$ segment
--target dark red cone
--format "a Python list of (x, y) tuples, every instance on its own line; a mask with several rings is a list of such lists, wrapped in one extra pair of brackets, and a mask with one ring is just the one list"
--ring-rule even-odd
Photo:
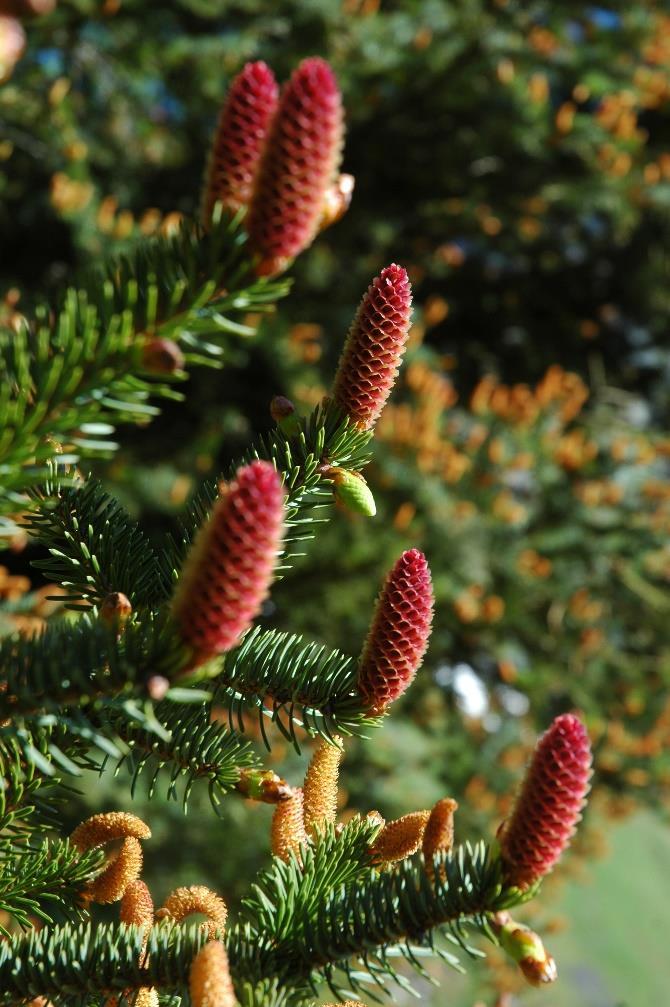
[(380, 415), (394, 385), (406, 346), (410, 326), (412, 293), (407, 273), (400, 265), (392, 264), (384, 269), (373, 281), (362, 300), (347, 337), (334, 382), (333, 397), (347, 415), (360, 427), (367, 430), (372, 429)]
[(523, 888), (531, 886), (551, 870), (568, 845), (579, 821), (589, 787), (592, 759), (588, 735), (582, 722), (574, 715), (566, 714), (556, 718), (538, 742), (511, 815), (502, 825), (498, 835), (507, 881), (511, 884)]
[(277, 107), (279, 90), (271, 69), (262, 61), (248, 63), (232, 83), (221, 111), (209, 158), (202, 200), (202, 221), (205, 226), (209, 224), (215, 203), (220, 200), (232, 213), (249, 203), (268, 128)]
[(262, 259), (257, 271), (264, 276), (280, 271), (313, 240), (320, 226), (328, 188), (335, 179), (341, 156), (343, 133), (343, 118), (341, 98), (336, 79), (328, 63), (316, 56), (301, 62), (284, 89), (269, 134), (256, 181), (247, 220), (247, 228), (252, 246)]
[(382, 714), (392, 702), (405, 692), (413, 680), (425, 654), (431, 629), (433, 602), (431, 575), (425, 556), (418, 549), (411, 549), (402, 554), (388, 575), (378, 600), (373, 620), (362, 654), (359, 670), (358, 687), (370, 712), (375, 715)]
[(216, 654), (228, 651), (236, 644), (258, 614), (269, 589), (282, 539), (284, 516), (284, 492), (279, 474), (270, 462), (256, 461), (238, 470), (235, 480), (225, 487), (208, 520), (197, 535), (187, 559), (173, 604), (173, 615), (184, 639), (194, 650), (197, 664)]

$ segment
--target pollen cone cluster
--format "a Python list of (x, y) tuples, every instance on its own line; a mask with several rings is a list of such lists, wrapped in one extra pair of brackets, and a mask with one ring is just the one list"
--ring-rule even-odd
[(371, 431), (379, 417), (394, 385), (406, 346), (410, 326), (412, 293), (407, 273), (403, 267), (393, 264), (384, 269), (373, 281), (363, 298), (350, 328), (338, 366), (332, 393), (335, 401), (358, 427)]
[(379, 598), (370, 630), (362, 654), (359, 668), (358, 687), (369, 711), (375, 715), (381, 715), (392, 702), (404, 693), (413, 680), (425, 654), (431, 629), (433, 602), (431, 575), (425, 556), (418, 549), (411, 549), (402, 554), (388, 575)]
[(307, 844), (307, 835), (305, 829), (303, 814), (304, 803), (302, 789), (296, 788), (289, 799), (277, 804), (274, 811), (271, 828), (271, 847), (273, 855), (287, 861), (293, 856), (298, 858), (301, 845)]
[(218, 932), (224, 932), (228, 914), (227, 906), (223, 899), (210, 889), (204, 886), (177, 887), (168, 897), (163, 906), (156, 914), (156, 920), (170, 920), (176, 922), (180, 922), (188, 916), (195, 913), (206, 915), (209, 919), (207, 926), (210, 939), (216, 939)]
[(284, 492), (279, 474), (270, 462), (256, 461), (239, 469), (233, 482), (223, 488), (209, 518), (198, 534), (189, 553), (173, 604), (173, 615), (183, 638), (194, 650), (193, 664), (198, 664), (212, 656), (230, 650), (252, 623), (268, 593), (282, 539), (284, 523)]
[(278, 87), (272, 70), (262, 61), (247, 63), (233, 82), (221, 111), (210, 154), (202, 200), (202, 222), (205, 227), (209, 224), (215, 203), (220, 200), (232, 213), (248, 204), (251, 197), (255, 175), (259, 164), (267, 132), (278, 103)]
[(128, 925), (149, 926), (153, 923), (154, 915), (154, 909), (152, 897), (146, 884), (138, 879), (130, 884), (126, 889), (121, 902), (119, 915), (120, 921)]
[(138, 839), (150, 838), (151, 832), (147, 825), (135, 815), (123, 812), (109, 812), (95, 815), (84, 821), (72, 832), (71, 843), (82, 853), (121, 839), (120, 847), (109, 856), (106, 866), (83, 890), (82, 895), (86, 902), (111, 903), (121, 900), (129, 886), (136, 882), (141, 872), (143, 860), (142, 850)]
[[(306, 774), (303, 786), (304, 814), (304, 823), (307, 834), (313, 838), (329, 824), (334, 825), (336, 818), (339, 768), (343, 753), (341, 748), (322, 740), (315, 749)], [(335, 741), (341, 744), (341, 739), (336, 736)]]
[(588, 790), (591, 771), (591, 751), (586, 728), (576, 716), (567, 714), (556, 718), (537, 745), (510, 817), (503, 824), (498, 835), (508, 883), (523, 888), (531, 886), (550, 871), (568, 845), (578, 823)]
[(427, 874), (432, 879), (434, 874), (433, 857), (439, 852), (448, 852), (452, 849), (454, 840), (454, 813), (458, 807), (457, 802), (450, 798), (444, 798), (437, 802), (432, 810), (423, 836), (422, 847)]
[(303, 60), (284, 88), (268, 136), (256, 179), (246, 224), (252, 246), (261, 258), (258, 272), (266, 276), (281, 271), (295, 256), (310, 244), (319, 229), (329, 188), (336, 178), (341, 155), (343, 136), (343, 118), (341, 98), (335, 77), (327, 62), (317, 57)]
[(381, 864), (390, 863), (405, 859), (415, 853), (421, 846), (424, 834), (430, 815), (430, 811), (419, 811), (410, 813), (386, 824), (382, 829), (369, 851), (374, 863)]
[(212, 940), (201, 949), (192, 961), (189, 977), (189, 990), (192, 1007), (235, 1007), (236, 1003), (234, 988), (230, 974), (227, 954), (224, 946), (219, 940)]

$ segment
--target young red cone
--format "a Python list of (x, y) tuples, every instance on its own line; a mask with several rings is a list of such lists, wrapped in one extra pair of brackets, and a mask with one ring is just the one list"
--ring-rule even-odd
[(425, 654), (430, 634), (433, 608), (433, 595), (430, 571), (425, 556), (418, 549), (411, 549), (402, 554), (388, 575), (378, 600), (372, 624), (363, 651), (359, 668), (358, 686), (370, 712), (375, 715), (381, 715), (392, 702), (404, 693), (413, 680)]
[(215, 203), (220, 200), (228, 210), (235, 212), (249, 203), (267, 132), (278, 103), (279, 91), (273, 72), (263, 61), (249, 62), (233, 81), (221, 111), (209, 158), (202, 200), (202, 223), (206, 227), (210, 222)]
[(300, 64), (284, 89), (268, 137), (257, 176), (247, 218), (247, 228), (252, 246), (261, 257), (258, 273), (269, 275), (280, 271), (313, 240), (320, 226), (328, 190), (336, 177), (341, 155), (343, 136), (343, 116), (340, 92), (332, 68), (322, 59), (313, 56)]
[(538, 742), (511, 814), (501, 827), (498, 834), (507, 882), (523, 889), (533, 885), (551, 870), (569, 844), (584, 807), (591, 771), (591, 751), (586, 729), (577, 716), (566, 714), (556, 718)]
[(234, 481), (223, 488), (210, 517), (198, 534), (189, 554), (173, 604), (173, 615), (184, 639), (193, 649), (196, 663), (232, 649), (257, 615), (269, 590), (283, 533), (284, 511), (284, 492), (279, 474), (270, 462), (256, 461), (238, 470)]
[(412, 291), (405, 268), (393, 263), (384, 269), (373, 281), (362, 300), (348, 334), (338, 367), (333, 389), (333, 398), (358, 427), (368, 430), (372, 429), (380, 415), (394, 385), (406, 346), (410, 326)]

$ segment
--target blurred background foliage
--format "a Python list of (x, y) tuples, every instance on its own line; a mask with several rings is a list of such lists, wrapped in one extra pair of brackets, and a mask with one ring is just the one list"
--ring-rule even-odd
[[(663, 2), (590, 4), (539, 0), (187, 0), (158, 5), (135, 0), (0, 0), (0, 316), (7, 323), (92, 258), (118, 251), (196, 211), (208, 143), (227, 84), (246, 60), (264, 58), (283, 79), (302, 56), (319, 52), (333, 63), (345, 96), (348, 130), (344, 169), (357, 177), (352, 209), (295, 264), (293, 293), (254, 341), (232, 343), (222, 372), (195, 372), (182, 387), (185, 397), (144, 430), (119, 431), (120, 451), (97, 471), (153, 536), (168, 531), (198, 483), (238, 455), (253, 433), (268, 428), (271, 395), (282, 392), (306, 409), (325, 392), (357, 301), (374, 273), (394, 259), (411, 271), (416, 309), (410, 351), (398, 388), (379, 425), (371, 483), (379, 506), (374, 522), (339, 513), (274, 593), (266, 620), (355, 651), (363, 640), (377, 586), (399, 551), (412, 544), (425, 549), (434, 572), (437, 602), (432, 648), (416, 685), (373, 741), (350, 745), (341, 799), (392, 816), (451, 794), (459, 800), (460, 835), (490, 834), (504, 814), (531, 743), (556, 713), (575, 708), (584, 712), (597, 748), (592, 811), (571, 864), (583, 879), (611, 821), (651, 805), (635, 834), (641, 857), (659, 858), (658, 817), (670, 809), (670, 434), (670, 341), (666, 330), (670, 292), (670, 11)], [(156, 895), (177, 883), (207, 880), (231, 896), (239, 893), (267, 848), (267, 809), (249, 809), (230, 798), (225, 808), (226, 856), (203, 795), (194, 844), (185, 843), (180, 808), (155, 801), (148, 812), (171, 873), (155, 871)], [(0, 568), (0, 630), (37, 628), (54, 607), (29, 565), (38, 553), (18, 537)], [(105, 778), (69, 810), (73, 825), (86, 807), (109, 807), (129, 800)], [(497, 968), (480, 988), (487, 1004), (498, 990), (515, 989), (514, 977)], [(579, 1002), (607, 1007), (621, 1000), (582, 984)], [(274, 767), (298, 779), (301, 760), (287, 751)]]

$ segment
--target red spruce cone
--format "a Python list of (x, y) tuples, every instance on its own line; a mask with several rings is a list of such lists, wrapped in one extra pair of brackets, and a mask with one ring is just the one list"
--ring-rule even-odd
[(410, 325), (412, 296), (410, 283), (405, 269), (393, 263), (384, 269), (373, 281), (362, 300), (348, 334), (335, 378), (333, 398), (358, 427), (368, 430), (372, 429), (380, 415), (394, 385), (406, 346)]
[(425, 654), (431, 629), (433, 602), (431, 575), (425, 556), (416, 548), (403, 553), (390, 571), (378, 600), (373, 621), (364, 648), (359, 669), (358, 687), (371, 713), (378, 716), (396, 699), (405, 692), (413, 680)]
[(210, 517), (198, 534), (191, 548), (174, 601), (173, 614), (184, 639), (194, 648), (196, 665), (211, 656), (230, 650), (250, 626), (267, 596), (283, 534), (284, 492), (279, 474), (270, 462), (256, 461), (238, 470), (235, 480), (223, 488)]
[(210, 222), (215, 203), (220, 200), (232, 213), (249, 203), (268, 128), (278, 104), (278, 87), (272, 71), (263, 61), (247, 63), (239, 75), (233, 81), (221, 111), (208, 162), (202, 205), (202, 223), (206, 227)]
[(328, 189), (335, 178), (340, 162), (343, 139), (343, 117), (340, 93), (332, 70), (324, 60), (315, 57), (302, 61), (283, 91), (262, 158), (247, 219), (247, 228), (253, 248), (263, 257), (257, 271), (263, 276), (279, 272), (298, 254), (311, 243), (319, 228)]
[(579, 821), (589, 787), (591, 771), (591, 752), (587, 731), (577, 716), (566, 714), (556, 718), (538, 742), (511, 815), (501, 826), (498, 835), (508, 883), (523, 888), (531, 886), (550, 871), (568, 845)]

